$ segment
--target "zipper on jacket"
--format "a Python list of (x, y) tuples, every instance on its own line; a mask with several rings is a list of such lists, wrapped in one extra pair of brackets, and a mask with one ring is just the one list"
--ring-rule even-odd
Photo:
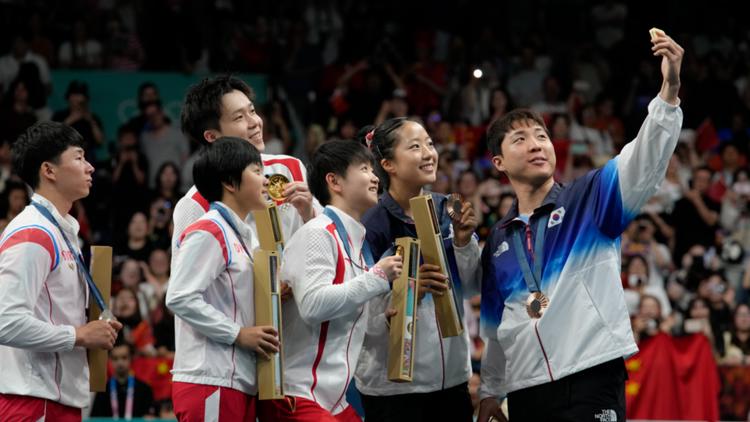
[(543, 354), (548, 371), (549, 376), (551, 381), (555, 380), (552, 374), (551, 368), (548, 357), (540, 336), (538, 329), (538, 320), (534, 325), (535, 333)]

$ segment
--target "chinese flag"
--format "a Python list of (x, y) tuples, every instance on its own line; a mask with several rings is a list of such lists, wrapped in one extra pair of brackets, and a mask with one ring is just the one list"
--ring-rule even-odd
[(138, 357), (133, 359), (132, 370), (135, 376), (142, 381), (148, 384), (152, 389), (154, 400), (167, 400), (171, 398), (171, 391), (172, 385), (170, 372), (173, 363), (172, 359), (161, 357)]
[(700, 334), (677, 338), (673, 338), (665, 334), (659, 334), (640, 343), (640, 352), (626, 361), (629, 377), (626, 386), (627, 418), (632, 419), (707, 420), (716, 421), (719, 416), (718, 399), (720, 391), (720, 381), (710, 345), (706, 337)]

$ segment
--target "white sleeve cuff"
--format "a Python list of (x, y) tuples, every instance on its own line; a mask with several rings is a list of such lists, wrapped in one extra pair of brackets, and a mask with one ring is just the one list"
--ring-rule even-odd
[(225, 342), (225, 343), (230, 345), (234, 344), (237, 338), (242, 327), (238, 324), (232, 321), (230, 324), (231, 325), (228, 333), (227, 334), (227, 338)]
[(61, 327), (67, 332), (67, 337), (64, 347), (63, 351), (68, 351), (72, 350), (75, 346), (76, 338), (76, 327), (66, 325)]

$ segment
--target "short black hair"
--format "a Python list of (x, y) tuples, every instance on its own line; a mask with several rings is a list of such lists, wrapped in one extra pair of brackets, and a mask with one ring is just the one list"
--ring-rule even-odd
[(331, 200), (331, 195), (328, 189), (328, 184), (326, 180), (326, 175), (331, 173), (345, 178), (348, 169), (350, 165), (355, 164), (366, 163), (374, 165), (374, 158), (371, 152), (362, 144), (352, 140), (332, 140), (322, 144), (316, 149), (311, 158), (309, 168), (308, 183), (311, 192), (323, 206), (330, 204)]
[[(135, 347), (130, 343), (126, 340), (126, 336), (122, 335), (118, 335), (113, 346), (113, 348), (121, 347), (125, 346), (127, 348), (129, 355), (129, 359), (132, 361), (135, 355)], [(110, 350), (110, 356), (112, 350)]]
[(230, 75), (224, 75), (213, 78), (207, 78), (189, 88), (185, 98), (181, 114), (181, 124), (183, 133), (192, 141), (199, 144), (206, 143), (203, 133), (210, 129), (219, 130), (219, 122), (222, 110), (222, 96), (235, 90), (242, 92), (253, 102), (254, 94), (249, 85), (242, 80)]
[(44, 162), (59, 163), (60, 155), (71, 147), (77, 147), (84, 148), (84, 139), (74, 128), (59, 122), (46, 121), (36, 123), (27, 129), (12, 146), (12, 160), (15, 173), (19, 175), (21, 179), (33, 189), (37, 189), (39, 185), (39, 170)]
[(529, 109), (522, 108), (513, 110), (503, 116), (492, 123), (487, 130), (487, 142), (488, 148), (494, 156), (498, 155), (502, 155), (501, 144), (508, 132), (512, 131), (517, 123), (524, 123), (528, 124), (530, 122), (535, 123), (541, 126), (549, 136), (549, 131), (542, 117), (537, 113)]
[(262, 166), (260, 152), (246, 140), (235, 137), (220, 137), (214, 142), (205, 146), (193, 166), (193, 180), (199, 192), (208, 202), (221, 201), (223, 192), (223, 184), (228, 184), (237, 187), (241, 184), (243, 171), (250, 165), (255, 164)]

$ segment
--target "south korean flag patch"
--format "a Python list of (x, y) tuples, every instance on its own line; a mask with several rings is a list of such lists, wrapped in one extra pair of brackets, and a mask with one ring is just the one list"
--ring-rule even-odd
[(565, 214), (565, 210), (563, 206), (551, 212), (548, 222), (547, 227), (548, 228), (550, 228), (562, 223)]

